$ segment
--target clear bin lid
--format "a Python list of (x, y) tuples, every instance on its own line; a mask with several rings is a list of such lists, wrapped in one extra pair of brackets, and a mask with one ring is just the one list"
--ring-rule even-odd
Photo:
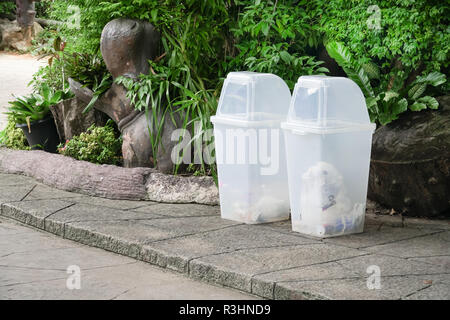
[(287, 120), (282, 127), (288, 127), (293, 129), (300, 128), (306, 131), (314, 131), (321, 132), (341, 130), (341, 131), (361, 129), (362, 130), (374, 130), (376, 125), (371, 123), (363, 94), (361, 90), (356, 83), (347, 78), (341, 77), (315, 76), (301, 76), (296, 84), (291, 102)]
[(249, 72), (232, 72), (227, 75), (222, 89), (216, 116), (212, 118), (212, 122), (218, 122), (222, 120), (226, 120), (238, 122), (249, 121), (284, 121), (287, 115), (291, 98), (290, 91), (284, 80), (274, 74)]

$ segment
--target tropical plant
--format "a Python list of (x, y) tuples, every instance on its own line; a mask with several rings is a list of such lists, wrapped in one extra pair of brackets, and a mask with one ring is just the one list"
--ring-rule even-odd
[(39, 93), (33, 93), (28, 96), (19, 96), (13, 101), (9, 102), (10, 105), (9, 110), (6, 114), (13, 119), (15, 123), (22, 124), (27, 123), (30, 131), (30, 123), (36, 121), (46, 118), (50, 111), (50, 106), (54, 105), (63, 100), (68, 98), (71, 94), (66, 91), (56, 91), (48, 87), (48, 85), (44, 84)]
[(365, 97), (371, 120), (376, 121), (384, 125), (398, 118), (398, 115), (408, 110), (415, 111), (419, 111), (425, 109), (437, 109), (439, 105), (438, 101), (433, 97), (429, 95), (425, 95), (429, 86), (438, 87), (446, 82), (446, 76), (438, 72), (433, 72), (416, 78), (409, 84), (407, 80), (408, 77), (394, 66), (387, 74), (384, 78), (381, 72), (377, 65), (370, 61), (362, 64), (357, 60), (353, 58), (348, 49), (342, 43), (336, 42), (329, 42), (326, 47), (329, 54), (343, 69), (349, 78), (353, 80), (361, 89)]
[(31, 83), (36, 91), (44, 84), (52, 84), (53, 87), (68, 90), (68, 77), (78, 82), (94, 91), (93, 97), (86, 108), (85, 112), (91, 109), (100, 96), (110, 88), (112, 84), (112, 77), (99, 53), (91, 54), (74, 52), (70, 53), (65, 50), (67, 43), (58, 35), (53, 41), (52, 46), (44, 45), (40, 49), (43, 53), (40, 58), (48, 58), (48, 66), (42, 67), (35, 75)]
[(119, 164), (121, 161), (121, 147), (122, 143), (121, 139), (116, 137), (116, 134), (114, 129), (112, 120), (109, 120), (104, 127), (98, 127), (94, 125), (88, 128), (86, 132), (72, 138), (65, 143), (58, 146), (58, 152), (63, 155), (72, 157), (79, 160), (87, 161), (98, 164)]

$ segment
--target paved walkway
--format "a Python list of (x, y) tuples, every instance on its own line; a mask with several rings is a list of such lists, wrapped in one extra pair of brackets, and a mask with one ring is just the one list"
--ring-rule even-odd
[(33, 74), (38, 71), (39, 67), (46, 64), (45, 59), (37, 61), (37, 58), (30, 55), (29, 54), (21, 55), (10, 53), (0, 52), (0, 131), (6, 126), (6, 117), (3, 113), (7, 111), (8, 101), (12, 101), (12, 94), (17, 95), (24, 95), (31, 92), (31, 88), (27, 86), (32, 79)]
[[(161, 269), (136, 260), (102, 250), (86, 246), (26, 227), (17, 224), (8, 219), (0, 218), (0, 300), (9, 299), (166, 299), (187, 299), (191, 300), (200, 299), (254, 299), (256, 297), (230, 289), (210, 285), (192, 280), (170, 271)], [(68, 274), (68, 270), (72, 272), (78, 272), (78, 267), (80, 272), (78, 279), (76, 273)]]
[[(321, 240), (306, 237), (291, 231), (289, 221), (259, 225), (246, 225), (220, 219), (218, 207), (187, 204), (161, 204), (144, 201), (111, 200), (86, 196), (54, 189), (43, 185), (30, 178), (18, 175), (0, 174), (0, 190), (1, 216), (13, 219), (64, 238), (124, 255), (142, 261), (182, 273), (192, 279), (218, 284), (267, 298), (286, 299), (450, 299), (450, 222), (415, 219), (376, 215), (371, 207), (366, 216), (365, 233)], [(15, 254), (15, 243), (23, 240), (22, 246), (32, 245), (33, 239), (3, 236), (0, 246), (4, 252), (1, 265), (11, 266), (27, 263), (28, 259)], [(58, 269), (73, 261), (62, 250), (56, 251), (64, 262)], [(101, 284), (91, 286), (93, 292), (101, 289)], [(120, 277), (126, 276), (127, 271), (123, 268)]]

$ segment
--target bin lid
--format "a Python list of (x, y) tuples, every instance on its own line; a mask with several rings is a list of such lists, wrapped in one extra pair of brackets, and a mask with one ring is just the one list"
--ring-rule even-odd
[(290, 129), (302, 132), (321, 133), (334, 133), (338, 132), (375, 130), (376, 125), (370, 122), (370, 120), (363, 93), (356, 83), (347, 78), (341, 77), (317, 76), (301, 76), (296, 84), (290, 106), (287, 121), (282, 124), (282, 128)]
[(291, 93), (286, 83), (279, 77), (273, 74), (250, 72), (232, 72), (228, 74), (223, 86), (220, 97), (216, 116), (211, 117), (212, 123), (224, 123), (233, 125), (244, 126), (252, 125), (249, 122), (272, 124), (279, 123), (285, 120), (288, 112), (291, 98)]

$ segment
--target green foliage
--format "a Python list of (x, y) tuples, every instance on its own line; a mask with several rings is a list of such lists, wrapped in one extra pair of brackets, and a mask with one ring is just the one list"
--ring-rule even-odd
[(87, 161), (98, 164), (111, 164), (115, 165), (121, 163), (121, 148), (122, 142), (120, 138), (116, 138), (115, 132), (111, 120), (103, 127), (98, 127), (94, 125), (88, 128), (87, 132), (83, 133), (78, 136), (74, 136), (71, 140), (66, 141), (66, 143), (58, 146), (58, 152), (63, 155), (77, 159)]
[(22, 129), (16, 127), (16, 123), (13, 118), (9, 118), (6, 128), (2, 131), (0, 131), (0, 145), (4, 145), (8, 148), (19, 150), (29, 150), (30, 148), (28, 145), (27, 141)]
[(227, 67), (228, 70), (246, 70), (260, 72), (268, 72), (276, 74), (285, 80), (290, 88), (292, 89), (300, 75), (323, 74), (329, 70), (320, 66), (323, 62), (317, 61), (315, 57), (308, 54), (307, 48), (318, 48), (320, 36), (316, 21), (318, 9), (314, 1), (239, 1), (240, 4), (246, 4), (239, 15), (236, 25), (232, 30), (238, 52)]
[(74, 52), (70, 53), (65, 50), (66, 42), (62, 41), (61, 36), (57, 36), (53, 39), (51, 47), (46, 43), (39, 48), (42, 53), (41, 58), (49, 57), (47, 66), (41, 68), (34, 76), (30, 84), (37, 90), (44, 85), (50, 85), (54, 88), (58, 88), (68, 90), (68, 77), (95, 91), (92, 99), (85, 109), (86, 112), (93, 107), (94, 103), (98, 100), (99, 96), (105, 92), (111, 87), (112, 81), (112, 77), (107, 69), (103, 60), (98, 53), (92, 54)]
[[(423, 67), (425, 72), (439, 71), (441, 67), (447, 67), (449, 63), (450, 36), (448, 19), (450, 15), (448, 2), (437, 0), (420, 1), (416, 0), (332, 0), (323, 2), (323, 15), (321, 20), (321, 30), (329, 41), (337, 41), (345, 43), (351, 53), (362, 63), (372, 60), (383, 68), (389, 66), (394, 60), (398, 60), (406, 74)], [(375, 22), (378, 15), (373, 5), (377, 5), (379, 9), (379, 29), (377, 26), (369, 28), (368, 24)]]
[(30, 123), (36, 121), (46, 118), (50, 111), (50, 106), (54, 105), (70, 96), (70, 93), (63, 91), (56, 91), (48, 87), (48, 85), (43, 85), (39, 93), (34, 93), (28, 96), (24, 96), (14, 97), (17, 99), (8, 103), (10, 104), (9, 110), (6, 114), (17, 123), (22, 124), (27, 123), (30, 127)]
[(433, 96), (449, 93), (444, 73), (448, 72), (449, 58), (450, 30), (448, 26), (449, 4), (436, 0), (425, 1), (407, 0), (347, 0), (333, 0), (325, 3), (320, 27), (327, 41), (327, 51), (345, 71), (347, 75), (359, 85), (367, 99), (367, 103), (372, 121), (377, 121), (382, 124), (386, 124), (398, 118), (398, 115), (407, 110), (418, 111), (425, 109), (438, 109), (438, 102)]
[(35, 2), (35, 5), (36, 17), (41, 18), (48, 18), (50, 12), (52, 0), (42, 0), (38, 2)]
[[(380, 80), (380, 70), (373, 62), (369, 61), (363, 65), (353, 58), (349, 51), (342, 43), (336, 42), (329, 42), (326, 47), (329, 54), (344, 70), (350, 79), (354, 80), (362, 90), (366, 98), (366, 102), (372, 122), (376, 121), (384, 125), (398, 118), (398, 115), (408, 110), (408, 107), (412, 111), (419, 111), (425, 109), (438, 109), (439, 103), (435, 98), (428, 95), (424, 96), (429, 86), (438, 87), (446, 82), (446, 76), (438, 72), (434, 72), (418, 77), (410, 84), (403, 81), (397, 81), (401, 78), (391, 78), (386, 81)], [(377, 83), (377, 86), (373, 86), (372, 83)]]
[(89, 88), (94, 89), (99, 86), (103, 79), (111, 76), (102, 58), (95, 54), (77, 53), (66, 53), (62, 56), (63, 64), (64, 62), (66, 76), (71, 78)]
[[(300, 75), (327, 73), (318, 57), (323, 44), (349, 77), (361, 87), (366, 99), (372, 121), (387, 124), (403, 112), (437, 108), (436, 95), (449, 92), (445, 74), (448, 70), (449, 34), (449, 5), (438, 0), (274, 0), (270, 1), (250, 0), (189, 0), (185, 1), (163, 0), (55, 0), (48, 11), (51, 18), (67, 22), (76, 20), (77, 7), (80, 11), (80, 28), (71, 28), (69, 23), (59, 27), (55, 32), (47, 34), (49, 45), (41, 45), (42, 51), (53, 57), (51, 65), (41, 69), (33, 81), (36, 91), (45, 83), (57, 89), (65, 88), (69, 76), (95, 91), (94, 97), (87, 109), (91, 108), (100, 95), (111, 86), (111, 79), (99, 54), (100, 35), (106, 23), (115, 18), (139, 19), (151, 22), (161, 34), (160, 57), (150, 62), (150, 73), (136, 79), (120, 78), (116, 81), (128, 88), (128, 95), (136, 109), (144, 111), (152, 120), (149, 124), (154, 155), (159, 151), (164, 118), (169, 117), (175, 123), (177, 118), (181, 118), (181, 127), (191, 129), (195, 120), (202, 125), (190, 143), (196, 143), (204, 132), (212, 126), (208, 118), (215, 113), (223, 78), (230, 71), (246, 70), (275, 73), (284, 79), (291, 89)], [(367, 22), (374, 18), (373, 4), (381, 9), (380, 28), (369, 28)], [(215, 173), (214, 169), (201, 164), (194, 172)], [(63, 50), (58, 45), (65, 44)]]
[[(366, 69), (359, 65), (358, 61), (354, 60), (351, 55), (349, 50), (341, 43), (337, 42), (329, 42), (326, 47), (328, 53), (343, 69), (346, 73), (348, 77), (354, 81), (361, 89), (366, 97), (372, 97), (374, 94), (373, 90), (370, 84), (368, 73), (367, 74)], [(379, 74), (377, 66), (372, 64), (367, 64), (366, 67), (370, 65), (371, 72), (369, 74), (375, 76)]]
[(16, 4), (13, 2), (0, 2), (0, 13), (8, 14), (13, 15), (15, 15), (16, 8)]

